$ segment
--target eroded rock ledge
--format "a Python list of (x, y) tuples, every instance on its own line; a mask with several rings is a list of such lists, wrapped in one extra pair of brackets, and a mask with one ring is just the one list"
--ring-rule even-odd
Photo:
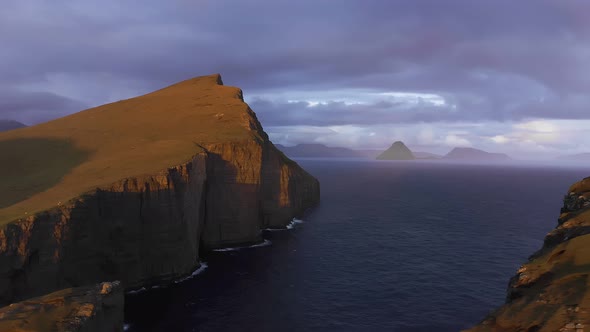
[(53, 331), (76, 332), (81, 331), (88, 332), (123, 331), (123, 291), (119, 282), (105, 282), (97, 285), (66, 289), (43, 296), (13, 304), (0, 309), (0, 332), (10, 332), (19, 331), (24, 332)]
[(546, 236), (543, 247), (531, 256), (526, 264), (522, 265), (515, 276), (509, 282), (506, 304), (493, 312), (484, 321), (468, 331), (524, 331), (528, 332), (539, 331), (553, 332), (558, 331), (581, 332), (585, 330), (590, 331), (590, 178), (586, 178), (570, 187), (564, 201), (557, 227)]

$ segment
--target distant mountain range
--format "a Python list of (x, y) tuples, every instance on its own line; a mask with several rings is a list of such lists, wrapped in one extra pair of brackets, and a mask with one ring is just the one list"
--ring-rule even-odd
[(22, 123), (12, 120), (4, 120), (0, 119), (0, 132), (16, 129), (24, 127), (26, 127), (26, 125)]
[(506, 161), (511, 159), (508, 155), (501, 153), (490, 153), (485, 151), (472, 148), (455, 148), (442, 158), (444, 159), (451, 160), (460, 160), (483, 161)]
[(580, 153), (582, 154), (566, 155), (557, 157), (556, 159), (568, 161), (590, 161), (590, 153)]
[(331, 147), (321, 144), (300, 144), (290, 147), (279, 144), (275, 144), (275, 146), (289, 157), (318, 158), (375, 158), (380, 152), (376, 150), (357, 150), (341, 147)]
[[(471, 148), (455, 148), (444, 156), (427, 152), (412, 152), (402, 141), (396, 141), (386, 151), (370, 150), (358, 150), (341, 147), (331, 147), (321, 144), (300, 144), (293, 146), (286, 146), (279, 144), (274, 145), (289, 157), (298, 158), (361, 158), (385, 160), (407, 160), (422, 159), (439, 160), (437, 159), (448, 160), (477, 161), (506, 161), (511, 159), (508, 155), (501, 153), (490, 153), (482, 150)], [(575, 155), (569, 158), (581, 158), (572, 160), (583, 160), (583, 158), (590, 160), (590, 154)]]
[(412, 152), (416, 159), (440, 159), (444, 156), (436, 154), (427, 152), (416, 152), (414, 151)]

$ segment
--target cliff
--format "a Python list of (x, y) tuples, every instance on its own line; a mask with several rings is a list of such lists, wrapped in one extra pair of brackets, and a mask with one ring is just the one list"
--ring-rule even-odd
[(590, 177), (570, 187), (564, 201), (557, 227), (546, 236), (543, 247), (531, 256), (526, 264), (522, 265), (515, 276), (509, 282), (506, 304), (493, 312), (480, 324), (468, 331), (476, 332), (491, 331), (563, 331), (580, 332), (590, 329)]
[(67, 289), (36, 298), (14, 304), (0, 309), (0, 332), (28, 331), (32, 332), (41, 331), (93, 332), (112, 331), (123, 331), (123, 290), (119, 282), (106, 282), (96, 285)]
[(381, 160), (414, 160), (415, 158), (410, 150), (402, 141), (397, 141), (392, 144), (390, 148), (389, 148), (379, 155), (376, 159)]
[(199, 254), (203, 250), (261, 241), (261, 228), (281, 228), (319, 202), (319, 182), (274, 147), (253, 112), (243, 100), (241, 89), (223, 86), (219, 74), (188, 80), (143, 96), (98, 107), (46, 123), (0, 134), (0, 153), (11, 161), (0, 166), (0, 303), (5, 304), (63, 289), (94, 284), (107, 280), (120, 280), (125, 289), (173, 280), (189, 274), (199, 266)]

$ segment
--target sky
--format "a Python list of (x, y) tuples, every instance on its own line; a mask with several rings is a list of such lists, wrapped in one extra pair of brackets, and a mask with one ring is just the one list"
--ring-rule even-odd
[(32, 125), (91, 107), (140, 95), (191, 77), (220, 72), (226, 85), (239, 86), (273, 141), (280, 144), (316, 143), (362, 149), (382, 149), (401, 139), (414, 150), (444, 153), (455, 147), (473, 147), (523, 158), (542, 158), (590, 151), (590, 3), (585, 0), (293, 0), (230, 0), (117, 0), (89, 1), (3, 0), (0, 15), (0, 119), (13, 119)]

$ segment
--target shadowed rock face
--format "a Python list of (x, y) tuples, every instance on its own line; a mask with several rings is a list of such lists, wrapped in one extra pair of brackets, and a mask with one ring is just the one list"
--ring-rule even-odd
[(493, 312), (483, 321), (469, 331), (560, 331), (581, 332), (590, 328), (590, 178), (586, 178), (570, 187), (564, 201), (557, 227), (546, 236), (543, 247), (529, 258), (528, 262), (521, 267), (509, 283), (506, 304)]
[(381, 160), (414, 160), (415, 158), (411, 151), (407, 148), (403, 142), (399, 141), (393, 143), (391, 147), (378, 156), (376, 159)]
[(106, 282), (96, 285), (66, 289), (40, 297), (17, 303), (0, 309), (0, 332), (29, 331), (72, 331), (98, 332), (109, 331), (122, 331), (124, 298), (123, 290), (119, 282)]
[[(37, 127), (30, 127), (6, 136), (0, 136), (0, 141), (29, 137), (57, 137), (70, 135), (72, 144), (83, 151), (92, 151), (89, 157), (64, 175), (54, 187), (32, 196), (0, 216), (11, 215), (24, 205), (28, 208), (43, 206), (41, 210), (5, 223), (0, 229), (0, 303), (6, 304), (61, 289), (92, 284), (107, 280), (120, 280), (124, 288), (134, 288), (154, 283), (166, 282), (189, 274), (199, 266), (200, 250), (261, 241), (260, 229), (270, 227), (283, 227), (319, 202), (319, 182), (274, 147), (250, 108), (243, 102), (240, 90), (221, 86), (221, 77), (215, 75), (187, 81), (145, 96), (104, 106)], [(72, 198), (47, 207), (46, 192), (68, 195), (79, 190)], [(145, 116), (137, 121), (109, 121), (117, 116)], [(169, 107), (171, 103), (176, 106), (161, 113), (156, 106)]]

